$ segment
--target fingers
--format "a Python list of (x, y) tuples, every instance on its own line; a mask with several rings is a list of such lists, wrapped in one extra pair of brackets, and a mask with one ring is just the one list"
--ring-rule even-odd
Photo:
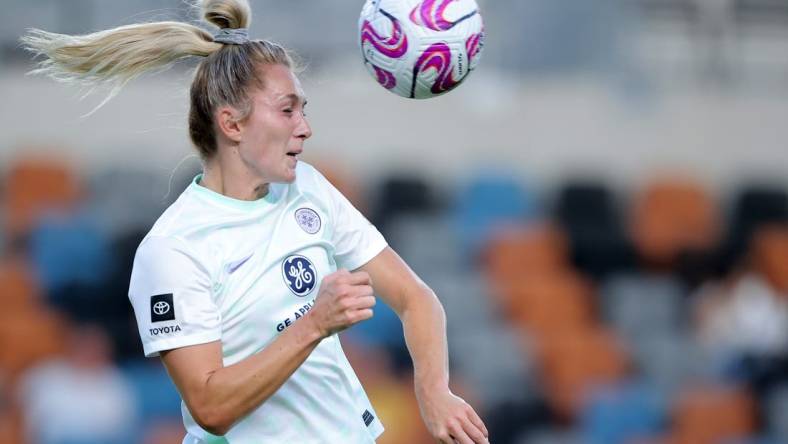
[(437, 435), (436, 439), (439, 444), (455, 444), (455, 442), (454, 438), (450, 435), (448, 431), (446, 431), (441, 434)]
[(466, 418), (460, 417), (449, 422), (443, 432), (436, 435), (437, 440), (441, 443), (460, 444), (489, 444), (488, 431), (482, 421), (471, 407), (467, 405)]
[(489, 438), (489, 433), (484, 423), (475, 411), (469, 406), (469, 410), (467, 415), (472, 424), (482, 433), (485, 438)]
[(471, 443), (480, 444), (485, 444), (489, 442), (487, 438), (487, 434), (483, 432), (482, 428), (480, 428), (468, 419), (463, 421), (462, 422), (462, 428), (466, 435), (472, 440)]
[(313, 312), (319, 319), (318, 328), (326, 336), (345, 329), (357, 323), (373, 317), (373, 308), (376, 303), (370, 277), (366, 272), (350, 272), (346, 270), (339, 270), (328, 275), (323, 279)]
[[(464, 430), (463, 425), (456, 423), (450, 423), (448, 426), (448, 430), (450, 435), (456, 443), (461, 444), (474, 444), (478, 442), (473, 440), (472, 440)], [(478, 441), (479, 444), (483, 444), (485, 441)]]
[(353, 303), (350, 307), (350, 309), (358, 310), (365, 309), (369, 309), (373, 308), (376, 304), (376, 298), (373, 296), (365, 296), (359, 297), (354, 299)]
[(346, 279), (345, 282), (351, 285), (367, 285), (371, 286), (372, 282), (371, 278), (367, 272), (361, 271), (356, 272), (345, 272), (348, 274), (342, 277)]
[(348, 293), (351, 297), (358, 298), (366, 297), (374, 295), (374, 291), (372, 287), (368, 285), (359, 285), (353, 286), (348, 288)]
[(353, 315), (353, 323), (355, 323), (372, 318), (374, 313), (372, 309), (365, 309), (361, 310), (357, 310)]

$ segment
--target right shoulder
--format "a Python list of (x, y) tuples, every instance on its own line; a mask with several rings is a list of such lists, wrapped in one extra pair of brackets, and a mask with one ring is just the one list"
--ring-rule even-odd
[(153, 276), (171, 272), (175, 270), (182, 272), (188, 269), (190, 275), (199, 274), (210, 276), (209, 266), (198, 253), (193, 250), (184, 239), (172, 235), (166, 236), (155, 234), (148, 234), (142, 241), (136, 251), (132, 273), (140, 275)]

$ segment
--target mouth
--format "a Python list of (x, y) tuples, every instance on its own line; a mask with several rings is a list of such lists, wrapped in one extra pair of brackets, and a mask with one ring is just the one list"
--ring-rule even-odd
[(294, 157), (292, 158), (298, 159), (298, 156), (301, 154), (302, 150), (293, 150), (295, 151), (286, 152), (287, 156)]

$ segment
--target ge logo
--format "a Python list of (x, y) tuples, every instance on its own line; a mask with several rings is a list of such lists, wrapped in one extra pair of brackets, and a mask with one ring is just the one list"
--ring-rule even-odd
[(296, 296), (302, 297), (307, 295), (314, 289), (316, 281), (316, 271), (312, 263), (306, 257), (299, 255), (291, 255), (283, 261), (282, 267), (283, 277), (289, 288)]
[(170, 308), (169, 304), (163, 301), (158, 301), (160, 302), (156, 302), (153, 306), (153, 310), (155, 314), (159, 315), (163, 315), (169, 312)]

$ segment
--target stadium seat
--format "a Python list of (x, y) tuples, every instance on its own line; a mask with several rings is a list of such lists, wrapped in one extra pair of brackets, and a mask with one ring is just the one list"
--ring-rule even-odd
[(376, 204), (372, 211), (370, 219), (384, 235), (388, 235), (388, 223), (397, 216), (410, 213), (429, 213), (437, 209), (437, 204), (433, 189), (429, 183), (421, 177), (409, 175), (393, 176), (386, 179), (379, 185), (375, 198)]
[(470, 270), (458, 273), (446, 271), (428, 273), (421, 276), (425, 283), (432, 288), (443, 305), (447, 319), (447, 330), (449, 337), (474, 329), (485, 329), (492, 328), (495, 324), (500, 323), (499, 314), (490, 293), (489, 283), (479, 271)]
[(596, 321), (592, 286), (587, 280), (573, 272), (566, 271), (562, 273), (550, 273), (529, 275), (517, 280), (498, 286), (497, 294), (504, 313), (511, 321), (538, 336), (550, 335), (568, 330), (572, 331), (594, 325)]
[(100, 230), (91, 214), (73, 212), (69, 215), (43, 216), (30, 233), (30, 257), (40, 283), (49, 294), (69, 284), (100, 285), (112, 269), (112, 258), (106, 237)]
[(359, 186), (353, 178), (336, 160), (322, 159), (310, 159), (310, 164), (318, 170), (325, 178), (363, 214), (370, 218), (371, 214), (371, 210), (366, 199), (370, 197), (364, 194), (364, 187)]
[(512, 225), (517, 226), (536, 219), (541, 215), (540, 208), (536, 195), (522, 185), (515, 175), (497, 174), (481, 174), (471, 179), (468, 184), (460, 188), (457, 193), (456, 204), (453, 211), (453, 216), (466, 256), (475, 259), (482, 246), (486, 244), (491, 234), (500, 228)]
[(407, 350), (403, 335), (402, 324), (399, 318), (392, 308), (388, 306), (385, 302), (378, 300), (374, 310), (374, 316), (370, 319), (356, 325), (355, 328), (347, 330), (344, 335), (356, 341), (364, 344), (378, 347), (382, 347), (394, 354), (397, 359), (401, 357), (407, 359)]
[(116, 168), (105, 170), (91, 177), (89, 183), (91, 194), (89, 212), (93, 214), (101, 230), (114, 239), (137, 230), (148, 230), (168, 205), (178, 197), (185, 187), (184, 181), (188, 175), (189, 182), (194, 176), (191, 172), (180, 174), (170, 181), (167, 171), (158, 172)]
[(568, 330), (548, 336), (538, 338), (537, 347), (542, 378), (547, 392), (547, 399), (555, 413), (560, 417), (567, 419), (574, 418), (579, 411), (585, 398), (596, 385), (616, 382), (625, 377), (629, 370), (629, 360), (620, 339), (610, 332), (601, 328), (586, 327), (575, 330)]
[(5, 405), (0, 411), (0, 444), (20, 444), (26, 442), (24, 434), (24, 425), (22, 416), (17, 406), (13, 406)]
[(51, 311), (42, 308), (39, 310), (16, 313), (1, 313), (0, 318), (0, 370), (9, 380), (14, 381), (19, 377), (22, 372), (41, 360), (57, 355), (63, 351), (65, 326), (64, 321), (60, 315)]
[(169, 418), (181, 418), (181, 399), (179, 394), (161, 362), (157, 360), (132, 361), (120, 369), (135, 392), (137, 399), (137, 416), (143, 424), (153, 421), (162, 420)]
[(9, 253), (11, 249), (9, 244), (9, 240), (5, 231), (2, 227), (6, 217), (4, 214), (4, 205), (2, 202), (3, 197), (1, 192), (0, 195), (0, 257), (4, 257)]
[(377, 441), (380, 444), (398, 444), (402, 443), (429, 444), (434, 442), (426, 430), (419, 413), (419, 408), (414, 393), (412, 385), (393, 378), (380, 378), (373, 383), (364, 385), (368, 395), (372, 401), (381, 420), (386, 424), (392, 424)]
[(455, 371), (476, 390), (476, 395), (485, 409), (491, 409), (509, 402), (517, 403), (532, 399), (537, 389), (534, 380), (535, 363), (528, 339), (514, 328), (504, 325), (498, 325), (482, 328), (471, 326), (465, 332), (453, 334), (449, 341), (450, 355)]
[(555, 219), (568, 235), (573, 263), (581, 270), (599, 279), (610, 273), (631, 269), (633, 265), (633, 252), (624, 231), (619, 209), (613, 194), (605, 184), (599, 181), (587, 180), (576, 180), (564, 184), (558, 193), (553, 213)]
[(783, 186), (751, 185), (742, 188), (740, 192), (734, 197), (730, 218), (730, 225), (723, 248), (720, 268), (723, 272), (727, 271), (733, 266), (737, 265), (749, 247), (753, 233), (762, 225), (779, 224), (788, 224), (788, 190)]
[(632, 358), (635, 369), (644, 379), (668, 396), (686, 386), (704, 379), (708, 371), (706, 358), (698, 345), (694, 343), (694, 339), (684, 328), (675, 330), (643, 335), (624, 336), (624, 340)]
[(717, 247), (721, 228), (719, 221), (718, 209), (715, 202), (702, 186), (691, 181), (678, 179), (667, 179), (650, 182), (635, 198), (631, 211), (630, 229), (637, 254), (646, 266), (661, 269), (673, 269), (682, 253), (711, 251)]
[(782, 384), (776, 387), (768, 394), (764, 407), (765, 411), (764, 413), (767, 430), (771, 436), (778, 437), (788, 437), (788, 380)]
[(667, 417), (666, 400), (656, 388), (642, 381), (626, 381), (616, 384), (598, 386), (593, 388), (583, 404), (579, 422), (589, 444), (626, 444), (639, 437), (653, 436), (661, 432), (666, 423)]
[(776, 293), (788, 297), (788, 224), (783, 225), (765, 226), (760, 228), (755, 232), (752, 244), (752, 249), (751, 253), (753, 257), (756, 270), (769, 281), (771, 285), (776, 291)]
[(35, 224), (38, 218), (44, 213), (52, 211), (67, 211), (75, 207), (80, 201), (84, 193), (81, 183), (69, 165), (65, 162), (50, 158), (30, 157), (15, 160), (10, 166), (2, 187), (3, 193), (1, 201), (5, 205), (2, 213), (5, 217), (3, 225), (9, 238), (14, 239), (25, 235)]
[(589, 444), (585, 438), (579, 431), (571, 430), (567, 430), (556, 428), (544, 428), (546, 429), (530, 430), (522, 434), (515, 442), (515, 444)]
[(755, 401), (745, 389), (728, 387), (712, 386), (705, 387), (700, 386), (681, 392), (675, 403), (672, 414), (673, 424), (673, 433), (678, 444), (713, 444), (729, 440), (749, 437), (755, 429), (756, 423)]
[(686, 291), (681, 282), (671, 275), (633, 274), (613, 274), (605, 281), (600, 290), (601, 309), (604, 319), (625, 337), (659, 334), (673, 331), (683, 325), (684, 300)]
[(182, 420), (173, 418), (152, 421), (142, 425), (142, 439), (134, 442), (141, 444), (176, 444), (182, 441), (186, 433)]
[(7, 259), (0, 262), (0, 289), (2, 289), (2, 296), (3, 310), (7, 315), (11, 315), (38, 310), (42, 301), (39, 286), (29, 266), (21, 260), (17, 259)]
[(489, 239), (482, 248), (482, 265), (488, 276), (494, 283), (501, 284), (518, 280), (522, 278), (535, 275), (560, 273), (570, 267), (567, 241), (563, 232), (557, 227), (547, 224), (533, 224), (527, 225), (508, 226), (490, 234)]
[(394, 217), (388, 224), (387, 241), (416, 273), (420, 274), (449, 273), (456, 273), (468, 269), (461, 256), (462, 252), (459, 242), (447, 216), (440, 214), (427, 214), (411, 213)]

